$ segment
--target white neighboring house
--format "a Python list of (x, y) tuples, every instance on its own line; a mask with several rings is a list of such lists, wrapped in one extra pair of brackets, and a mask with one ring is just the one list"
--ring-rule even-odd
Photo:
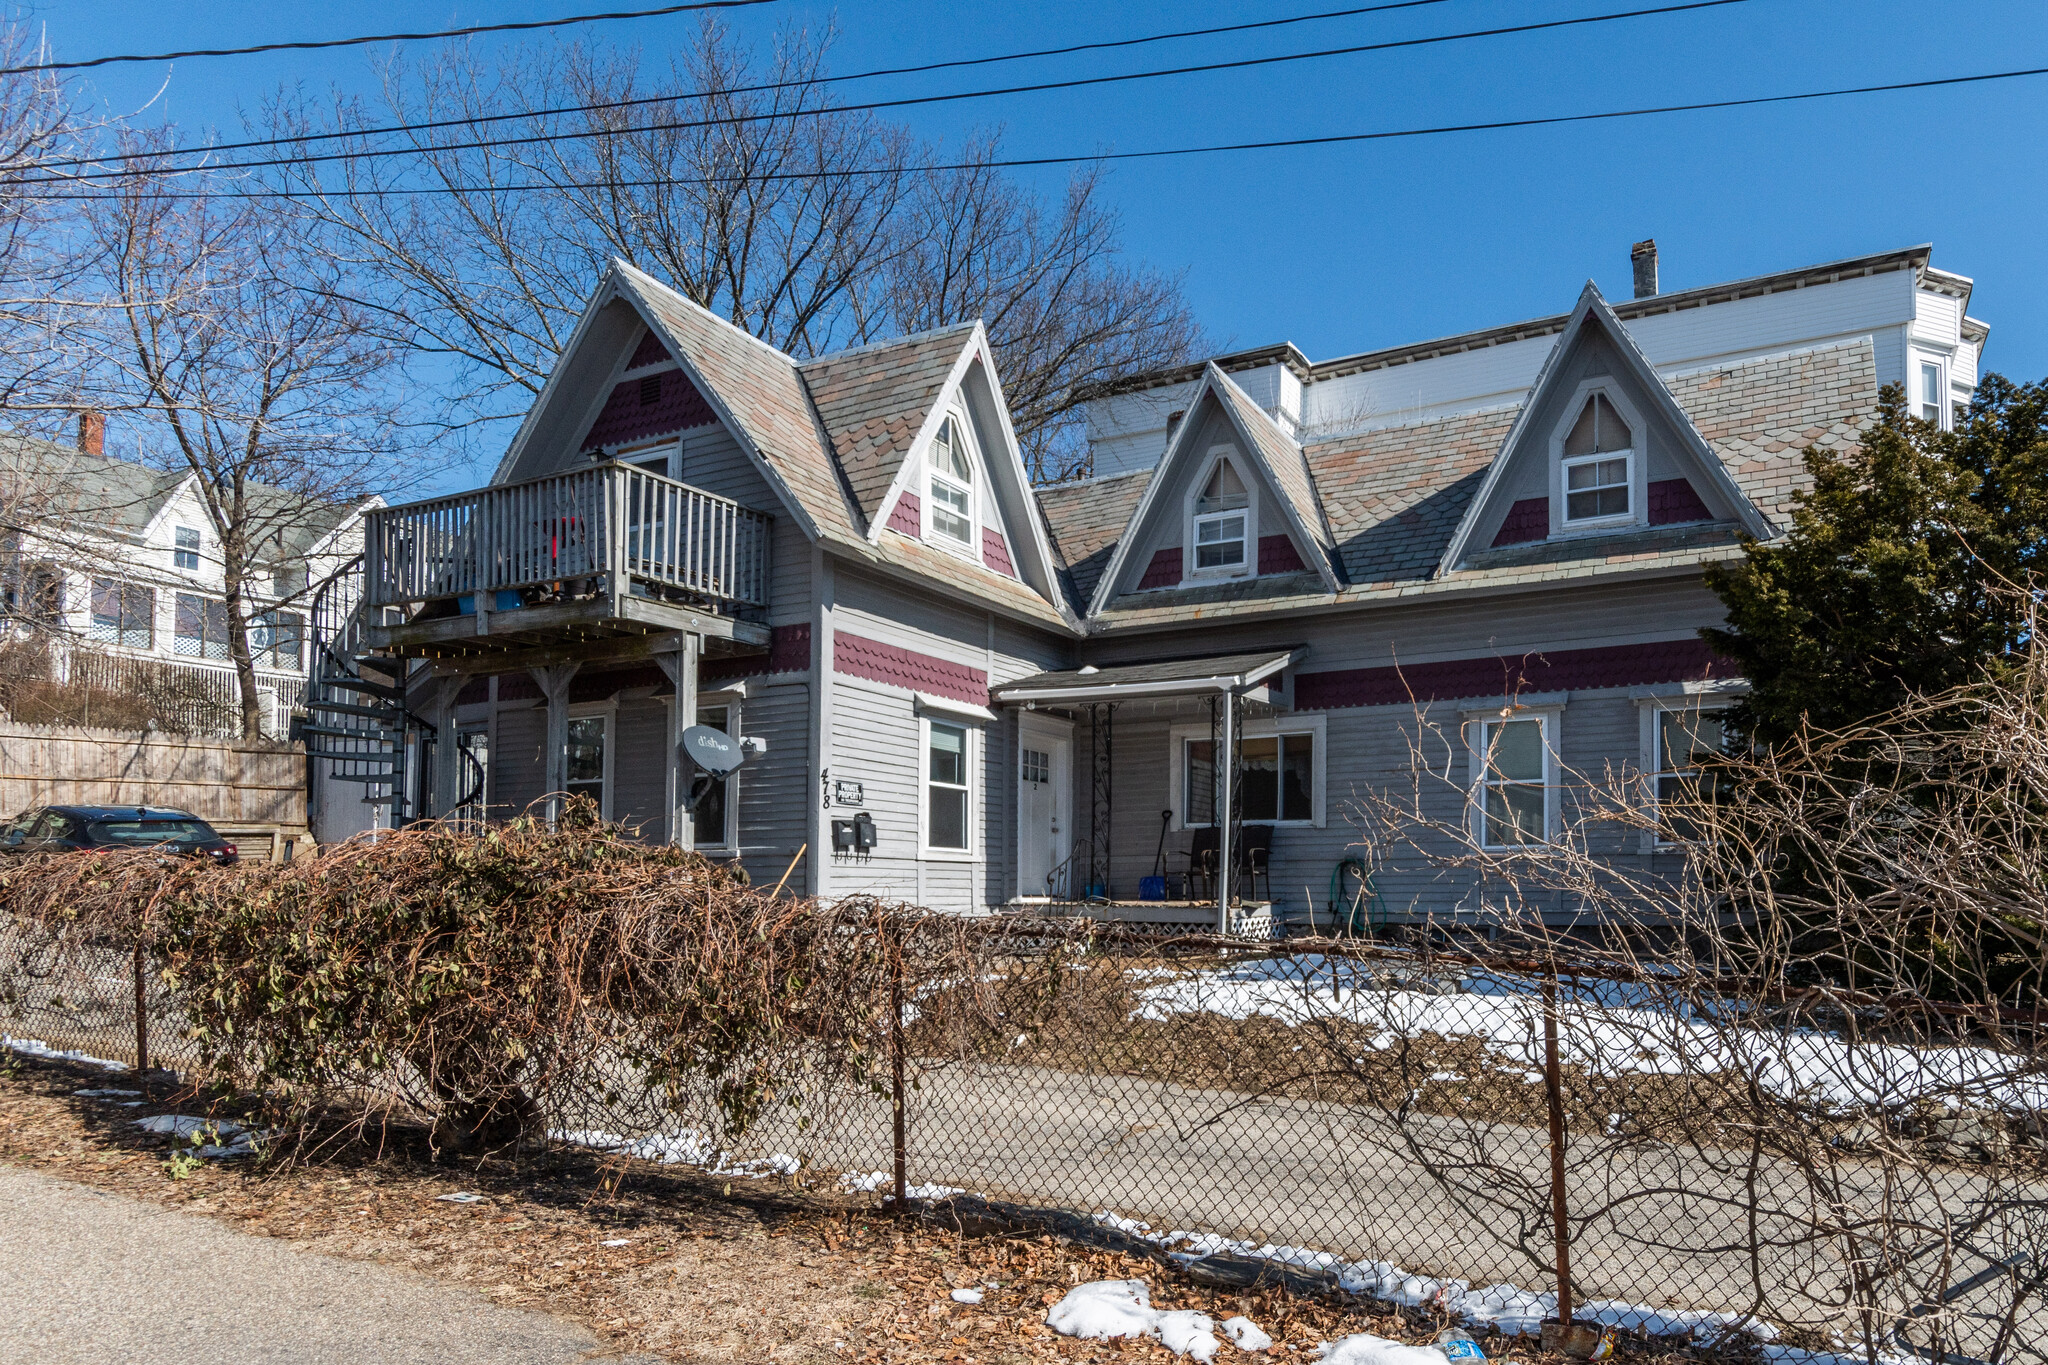
[[(78, 449), (31, 437), (0, 437), (1, 522), (0, 596), (9, 637), (39, 636), (51, 640), (59, 679), (123, 688), (148, 677), (158, 693), (188, 699), (184, 723), (195, 732), (239, 734), (239, 692), (231, 656), (220, 541), (192, 473), (158, 470), (101, 454), (100, 425), (91, 415), (81, 418)], [(260, 688), (266, 693), (265, 733), (283, 739), (306, 690), (308, 618), (316, 589), (360, 551), (359, 517), (382, 499), (330, 503), (257, 486), (258, 575), (249, 638)]]

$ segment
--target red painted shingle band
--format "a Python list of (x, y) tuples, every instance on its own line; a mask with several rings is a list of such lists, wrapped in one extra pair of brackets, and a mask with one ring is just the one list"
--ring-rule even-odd
[(833, 666), (836, 672), (985, 707), (989, 702), (988, 674), (984, 671), (853, 634), (834, 632)]
[(1304, 673), (1294, 679), (1294, 703), (1297, 710), (1318, 710), (1557, 691), (1620, 687), (1740, 676), (1733, 662), (1714, 654), (1704, 641), (1694, 638), (1653, 643), (1533, 652), (1521, 656), (1476, 658), (1410, 665)]
[(1176, 586), (1182, 581), (1182, 550), (1178, 547), (1169, 547), (1155, 553), (1138, 585), (1139, 590)]
[(905, 490), (900, 493), (887, 523), (887, 528), (913, 538), (921, 537), (921, 501), (916, 493)]
[(1007, 544), (1001, 532), (985, 526), (982, 530), (982, 556), (985, 566), (995, 572), (1011, 577), (1016, 576)]
[(1512, 504), (1491, 544), (1494, 547), (1547, 539), (1549, 532), (1549, 513), (1547, 496), (1520, 500)]
[(628, 380), (615, 386), (602, 412), (593, 423), (581, 447), (586, 450), (623, 444), (650, 437), (713, 424), (717, 419), (706, 402), (680, 370), (669, 370), (648, 378), (659, 385), (659, 400), (643, 406), (640, 399), (643, 380)]

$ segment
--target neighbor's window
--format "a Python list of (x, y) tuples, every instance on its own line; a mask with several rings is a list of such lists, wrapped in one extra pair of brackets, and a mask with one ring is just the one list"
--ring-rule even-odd
[[(1243, 823), (1313, 822), (1314, 813), (1315, 734), (1291, 733), (1241, 740), (1241, 766), (1238, 793), (1239, 808), (1233, 820)], [(1185, 827), (1213, 825), (1217, 811), (1216, 774), (1213, 742), (1206, 739), (1184, 740), (1183, 760)]]
[(1477, 721), (1475, 766), (1478, 770), (1475, 798), (1479, 840), (1484, 848), (1508, 848), (1545, 842), (1549, 825), (1550, 788), (1546, 780), (1550, 717)]
[(228, 613), (226, 603), (189, 594), (177, 594), (175, 609), (174, 650), (180, 656), (223, 660), (229, 658)]
[(956, 423), (950, 416), (942, 424), (932, 444), (929, 462), (931, 504), (929, 525), (935, 533), (960, 544), (971, 546), (973, 534), (973, 480), (972, 465)]
[(250, 623), (250, 644), (252, 659), (256, 666), (284, 671), (298, 671), (302, 666), (301, 643), (304, 633), (304, 617), (299, 613), (273, 610), (257, 615)]
[(1244, 570), (1248, 563), (1248, 526), (1250, 514), (1249, 492), (1229, 459), (1219, 460), (1195, 504), (1193, 523), (1194, 548), (1192, 562), (1195, 573), (1226, 573)]
[(200, 566), (199, 552), (201, 547), (200, 532), (195, 528), (181, 526), (174, 529), (174, 563), (176, 568), (183, 570), (197, 570)]
[(565, 790), (569, 796), (588, 795), (601, 812), (605, 811), (605, 777), (608, 717), (601, 715), (570, 717), (568, 724), (565, 772)]
[(1604, 394), (1592, 394), (1565, 441), (1563, 450), (1564, 522), (1570, 524), (1616, 520), (1630, 515), (1632, 444), (1632, 431)]
[(928, 725), (927, 752), (927, 848), (964, 851), (970, 847), (969, 835), (968, 728), (932, 720)]
[(1714, 773), (1705, 765), (1724, 748), (1726, 736), (1722, 713), (1717, 709), (1658, 709), (1656, 716), (1654, 791), (1663, 840), (1677, 842), (1697, 837), (1699, 827), (1691, 808), (1716, 799), (1717, 785)]
[(272, 569), (271, 586), (273, 595), (280, 598), (288, 598), (305, 591), (308, 586), (308, 569), (304, 566), (281, 566)]
[[(736, 837), (728, 822), (733, 808), (732, 795), (737, 773), (713, 783), (695, 813), (695, 842), (699, 848), (726, 848), (736, 845)], [(730, 736), (734, 734), (731, 708), (727, 706), (706, 706), (699, 709), (696, 723)]]
[(1918, 407), (1918, 415), (1928, 422), (1942, 424), (1947, 407), (1945, 399), (1941, 365), (1924, 361), (1920, 366), (1920, 401)]
[(91, 586), (92, 610), (89, 635), (93, 641), (143, 649), (153, 647), (154, 593), (149, 587), (104, 579), (93, 579)]

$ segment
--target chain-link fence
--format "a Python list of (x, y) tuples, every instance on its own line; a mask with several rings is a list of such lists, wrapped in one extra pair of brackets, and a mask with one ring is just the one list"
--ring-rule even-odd
[[(555, 1137), (739, 1175), (819, 1171), (851, 1188), (932, 1200), (956, 1194), (1071, 1212), (1184, 1259), (1261, 1263), (1395, 1303), (1435, 1305), (1513, 1333), (1566, 1313), (1652, 1334), (1714, 1340), (1747, 1330), (1774, 1347), (2002, 1362), (2048, 1361), (2048, 1143), (2042, 1125), (2048, 1070), (2029, 1030), (2006, 1027), (1936, 1035), (1909, 1019), (1778, 992), (1766, 999), (1676, 972), (1597, 975), (1564, 959), (1513, 958), (1467, 942), (1456, 953), (1357, 941), (1286, 945), (1123, 936), (1092, 922), (995, 921), (940, 972), (904, 955), (900, 1010), (863, 1078), (786, 1083), (758, 1120), (735, 1132), (712, 1087), (651, 1086), (616, 1059), (598, 1059), (543, 1102)], [(136, 955), (128, 944), (59, 938), (13, 922), (4, 928), (6, 1033), (67, 1053), (192, 1068), (179, 1007), (144, 963), (146, 1043), (136, 1031)]]

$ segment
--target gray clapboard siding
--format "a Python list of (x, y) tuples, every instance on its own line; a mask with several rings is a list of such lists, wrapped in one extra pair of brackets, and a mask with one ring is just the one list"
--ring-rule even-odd
[(538, 706), (507, 706), (499, 709), (496, 741), (490, 754), (490, 787), (495, 816), (510, 817), (522, 813), (528, 805), (545, 794), (545, 710)]
[[(766, 740), (767, 754), (748, 762), (737, 777), (741, 863), (754, 882), (771, 888), (810, 837), (809, 817), (814, 799), (810, 763), (810, 685), (806, 682), (767, 684), (751, 682), (741, 709), (742, 733)], [(801, 889), (802, 881), (794, 874), (790, 880)]]
[(831, 779), (861, 782), (864, 800), (863, 807), (832, 807), (831, 818), (851, 818), (859, 808), (867, 811), (877, 827), (877, 847), (866, 860), (828, 850), (827, 888), (834, 895), (865, 893), (912, 901), (919, 900), (919, 779), (918, 724), (910, 693), (836, 675), (829, 768)]
[(651, 697), (619, 703), (612, 724), (611, 818), (639, 827), (641, 837), (650, 842), (666, 842), (670, 836), (668, 827), (666, 754), (668, 710), (666, 702)]

